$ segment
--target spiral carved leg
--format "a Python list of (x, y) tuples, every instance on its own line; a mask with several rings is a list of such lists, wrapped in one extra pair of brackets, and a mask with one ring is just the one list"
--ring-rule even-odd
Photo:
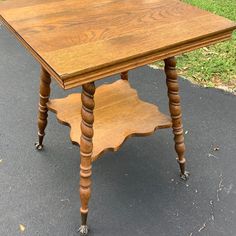
[(92, 158), (93, 144), (92, 140), (93, 136), (93, 129), (94, 117), (93, 112), (95, 104), (94, 101), (95, 86), (93, 82), (83, 85), (82, 89), (83, 89), (81, 97), (82, 102), (82, 106), (81, 115), (82, 115), (81, 130), (80, 151), (81, 162), (80, 167), (80, 188), (81, 210), (80, 208), (81, 214), (81, 220), (82, 222), (79, 231), (81, 235), (87, 235), (88, 231), (87, 221), (88, 209), (88, 205), (91, 194), (91, 185), (92, 183), (91, 179), (92, 171)]
[(47, 125), (47, 121), (48, 113), (47, 103), (49, 99), (50, 93), (50, 88), (51, 78), (47, 71), (42, 67), (41, 69), (40, 82), (40, 99), (39, 104), (38, 123), (38, 142), (36, 143), (35, 144), (37, 150), (42, 150), (43, 148), (43, 141), (45, 134), (45, 132), (44, 132)]
[(124, 72), (122, 72), (121, 75), (121, 79), (124, 80), (128, 80), (128, 71)]
[(183, 130), (182, 119), (182, 115), (180, 101), (179, 88), (177, 75), (176, 68), (176, 61), (175, 57), (172, 57), (165, 60), (164, 59), (165, 64), (165, 68), (167, 87), (168, 87), (169, 107), (172, 120), (174, 137), (175, 145), (175, 149), (178, 155), (177, 161), (178, 161), (180, 168), (181, 173), (180, 175), (181, 179), (186, 180), (187, 180), (189, 174), (190, 173), (185, 170), (185, 166), (186, 160), (184, 155), (185, 151), (184, 137)]

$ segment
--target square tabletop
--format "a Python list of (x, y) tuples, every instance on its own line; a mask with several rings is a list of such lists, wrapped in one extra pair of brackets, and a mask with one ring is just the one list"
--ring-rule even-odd
[(172, 56), (228, 39), (231, 37), (232, 32), (236, 27), (235, 23), (222, 17), (218, 16), (176, 0), (77, 0), (6, 0), (0, 4), (0, 10), (1, 20), (5, 25), (31, 53), (40, 63), (59, 83), (63, 88), (67, 89), (108, 76)]

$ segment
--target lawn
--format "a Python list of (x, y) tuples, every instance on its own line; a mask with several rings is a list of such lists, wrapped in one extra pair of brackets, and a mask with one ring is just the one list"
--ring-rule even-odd
[[(207, 47), (188, 53), (183, 54), (182, 56), (178, 57), (178, 66), (179, 72), (182, 76), (186, 77), (191, 80), (191, 81), (207, 87), (217, 87), (222, 88), (229, 91), (236, 92), (236, 32), (234, 32), (232, 40), (214, 45), (214, 46)], [(225, 17), (234, 21), (236, 21), (236, 0), (182, 0), (185, 2), (214, 13)], [(159, 67), (163, 65), (159, 63), (159, 62), (155, 64)]]

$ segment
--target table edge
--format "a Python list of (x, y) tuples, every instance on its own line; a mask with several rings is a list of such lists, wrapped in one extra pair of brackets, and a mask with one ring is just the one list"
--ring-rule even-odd
[(116, 62), (114, 62), (109, 65), (101, 65), (101, 67), (96, 69), (92, 68), (80, 72), (75, 74), (68, 74), (60, 75), (34, 50), (14, 29), (4, 18), (1, 14), (0, 16), (0, 20), (9, 32), (10, 31), (41, 65), (59, 84), (62, 88), (66, 90), (74, 88), (80, 86), (89, 82), (91, 82), (126, 71), (142, 66), (152, 63), (156, 61), (161, 60), (184, 53), (206, 46), (207, 46), (230, 39), (234, 30), (236, 29), (236, 24), (232, 25), (232, 26), (223, 30), (210, 34), (206, 35), (183, 42), (179, 43), (160, 49), (148, 52), (145, 53), (136, 57), (127, 58)]
[(235, 25), (224, 30), (211, 34), (176, 44), (160, 49), (149, 52), (142, 55), (124, 60), (119, 61), (103, 67), (97, 68), (99, 69), (85, 71), (79, 74), (74, 75), (65, 75), (61, 76), (63, 83), (64, 89), (70, 89), (82, 85), (86, 83), (91, 82), (126, 71), (139, 67), (152, 63), (156, 61), (165, 59), (169, 57), (175, 56), (197, 49), (201, 48), (205, 46), (209, 46), (213, 44), (231, 39), (233, 31), (236, 29), (236, 23)]

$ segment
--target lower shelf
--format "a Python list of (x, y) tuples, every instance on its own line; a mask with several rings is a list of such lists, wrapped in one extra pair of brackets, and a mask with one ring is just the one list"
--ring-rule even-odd
[[(108, 150), (117, 151), (125, 140), (129, 137), (134, 136), (146, 136), (152, 134), (155, 130), (163, 128), (170, 128), (172, 125), (171, 119), (159, 111), (157, 106), (144, 102), (138, 98), (137, 91), (130, 87), (129, 82), (124, 80), (119, 80), (111, 84), (99, 86), (96, 91), (94, 99), (95, 99), (95, 103), (94, 118), (95, 116), (94, 127), (93, 150), (92, 161), (96, 160), (103, 152)], [(55, 112), (59, 121), (60, 122), (71, 127), (70, 136), (72, 142), (79, 145), (81, 133), (80, 127), (81, 119), (81, 94), (72, 94), (65, 98), (50, 100), (48, 104), (49, 110)]]

